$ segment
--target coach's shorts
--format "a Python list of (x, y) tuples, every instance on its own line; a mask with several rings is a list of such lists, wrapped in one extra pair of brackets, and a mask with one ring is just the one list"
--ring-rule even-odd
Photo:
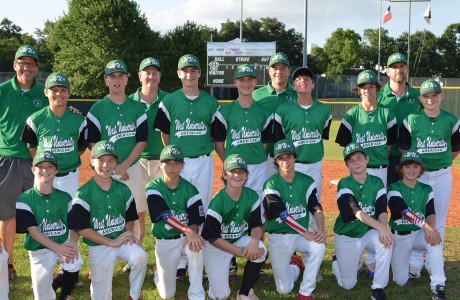
[(0, 156), (0, 221), (11, 219), (16, 216), (16, 202), (21, 193), (33, 187), (34, 177), (31, 170), (32, 162), (32, 158), (17, 158)]

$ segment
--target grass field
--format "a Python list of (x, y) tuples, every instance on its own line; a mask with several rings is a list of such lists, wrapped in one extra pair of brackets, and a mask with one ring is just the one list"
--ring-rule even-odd
[[(370, 292), (371, 280), (367, 278), (366, 271), (359, 275), (358, 284), (352, 291), (346, 291), (338, 287), (337, 283), (331, 269), (331, 257), (333, 250), (333, 226), (336, 216), (335, 214), (326, 214), (327, 234), (328, 232), (327, 251), (320, 272), (324, 280), (319, 282), (314, 293), (315, 299), (348, 299), (353, 300), (370, 299)], [(447, 278), (447, 296), (451, 299), (455, 299), (460, 293), (460, 287), (455, 284), (460, 281), (460, 232), (460, 227), (448, 227), (446, 231), (445, 260), (445, 270)], [(23, 241), (23, 236), (19, 234), (15, 244), (15, 266), (19, 275), (10, 289), (10, 300), (29, 300), (33, 299), (30, 275), (30, 268), (28, 256), (22, 245)], [(429, 286), (429, 277), (424, 270), (422, 278), (417, 280), (412, 280), (404, 287), (397, 286), (392, 282), (390, 272), (390, 282), (386, 290), (389, 299), (407, 300), (420, 299), (431, 299), (431, 294)], [(143, 300), (160, 299), (153, 282), (154, 246), (154, 238), (149, 231), (143, 245), (149, 256), (148, 269), (143, 288), (142, 295)], [(267, 283), (258, 283), (255, 288), (256, 292), (260, 299), (296, 299), (299, 286), (299, 280), (296, 284), (292, 293), (288, 295), (278, 295), (276, 291), (271, 270), (268, 268), (267, 272), (272, 280)], [(118, 261), (114, 274), (113, 299), (126, 299), (129, 291), (128, 274), (122, 272), (124, 262)], [(81, 271), (80, 277), (84, 284), (83, 289), (73, 291), (73, 296), (77, 299), (90, 299), (89, 289), (90, 283), (86, 277), (89, 269), (86, 246), (81, 243), (81, 250), (85, 263)], [(334, 143), (339, 121), (334, 121), (331, 130), (331, 140), (325, 143), (326, 160), (342, 160), (342, 148)], [(186, 300), (188, 284), (178, 284), (176, 300)], [(231, 299), (235, 298), (239, 285), (234, 282), (231, 287), (232, 291)], [(239, 268), (238, 279), (241, 280), (244, 261), (238, 259)], [(460, 165), (458, 157), (454, 164)], [(205, 289), (209, 288), (206, 283)], [(147, 228), (151, 228), (149, 223)]]

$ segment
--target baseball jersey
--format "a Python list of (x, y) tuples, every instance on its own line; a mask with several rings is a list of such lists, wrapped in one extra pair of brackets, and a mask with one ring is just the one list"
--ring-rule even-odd
[[(399, 98), (393, 93), (390, 87), (389, 81), (379, 92), (377, 96), (377, 101), (385, 107), (395, 114), (396, 119), (398, 128), (400, 128), (404, 120), (410, 113), (414, 113), (424, 108), (419, 99), (420, 94), (419, 90), (412, 87), (407, 83), (406, 83), (408, 90), (406, 93)], [(401, 153), (397, 144), (395, 143), (392, 148), (391, 155), (396, 156), (401, 156)]]
[[(115, 145), (116, 152), (119, 157), (119, 162), (122, 163), (129, 155), (137, 143), (147, 141), (148, 129), (147, 117), (145, 113), (145, 109), (141, 103), (127, 99), (121, 104), (116, 104), (107, 96), (93, 105), (87, 115), (88, 129), (88, 143), (96, 143), (101, 140), (108, 140)], [(140, 159), (139, 158), (132, 163), (134, 164)]]
[(384, 166), (388, 166), (388, 151), (387, 147), (393, 144), (397, 138), (397, 128), (396, 119), (393, 114), (389, 109), (379, 105), (372, 111), (368, 112), (364, 110), (360, 103), (347, 111), (343, 118), (336, 137), (336, 142), (343, 147), (352, 142), (360, 144), (364, 149), (369, 158), (368, 167)]
[[(275, 113), (278, 107), (282, 104), (289, 102), (295, 102), (297, 98), (297, 94), (290, 83), (288, 82), (286, 89), (282, 92), (278, 92), (272, 85), (272, 81), (269, 81), (267, 85), (257, 89), (253, 91), (252, 95), (255, 101), (261, 104), (270, 110), (270, 112)], [(273, 154), (274, 143), (270, 143), (267, 150), (269, 154)]]
[(166, 239), (177, 236), (181, 233), (169, 226), (163, 218), (164, 214), (169, 212), (179, 221), (186, 226), (195, 225), (200, 226), (204, 221), (205, 214), (203, 204), (199, 193), (195, 186), (182, 177), (177, 187), (170, 190), (162, 176), (148, 183), (146, 187), (146, 193), (150, 216), (152, 223), (152, 232), (155, 237), (161, 239)]
[(402, 217), (401, 213), (403, 210), (408, 208), (424, 222), (428, 216), (435, 213), (434, 202), (434, 195), (433, 190), (430, 185), (419, 182), (412, 188), (403, 183), (401, 179), (391, 185), (388, 190), (388, 206), (391, 212), (391, 216), (389, 222), (389, 226), (396, 231), (415, 231), (421, 229), (403, 217)]
[(441, 110), (440, 114), (435, 118), (428, 117), (423, 110), (414, 114), (410, 114), (404, 121), (400, 128), (399, 133), (398, 143), (401, 149), (415, 151), (419, 153), (428, 171), (433, 171), (451, 166), (452, 164), (452, 152), (460, 151), (460, 131), (459, 133), (460, 121), (456, 116), (448, 112)]
[(214, 149), (214, 144), (211, 134), (211, 126), (219, 105), (215, 97), (201, 90), (200, 95), (193, 100), (189, 100), (180, 88), (179, 90), (165, 96), (159, 105), (159, 109), (155, 121), (155, 127), (164, 133), (170, 135), (170, 139), (169, 144), (174, 144), (180, 147), (183, 151), (185, 157), (195, 157), (211, 153)]
[(274, 128), (275, 141), (283, 139), (291, 140), (296, 148), (297, 156), (297, 161), (303, 163), (315, 163), (321, 161), (324, 156), (324, 152), (323, 139), (329, 140), (329, 132), (332, 119), (332, 115), (331, 108), (327, 105), (314, 100), (312, 105), (306, 109), (299, 105), (298, 102), (290, 102), (283, 104), (276, 109)]
[(59, 164), (59, 173), (71, 172), (76, 170), (81, 164), (81, 160), (78, 151), (84, 151), (87, 146), (87, 124), (86, 119), (82, 115), (73, 113), (68, 108), (62, 116), (58, 117), (52, 112), (48, 106), (33, 114), (27, 120), (21, 139), (28, 144), (29, 148), (37, 148), (37, 151), (50, 151), (56, 154)]
[(318, 201), (316, 186), (313, 179), (309, 176), (296, 171), (292, 182), (287, 182), (277, 173), (271, 176), (264, 184), (264, 197), (263, 201), (264, 211), (267, 215), (266, 230), (269, 233), (283, 233), (296, 234), (298, 233), (279, 217), (280, 213), (285, 211), (301, 225), (305, 228), (308, 228), (309, 220), (309, 211), (313, 214), (321, 207)]
[[(135, 202), (130, 190), (127, 185), (117, 180), (112, 180), (112, 185), (108, 191), (102, 189), (95, 181), (93, 177), (78, 190), (72, 202), (71, 214), (70, 217), (69, 228), (77, 231), (89, 228), (93, 229), (99, 234), (111, 239), (115, 239), (120, 235), (126, 231), (126, 223), (137, 220), (138, 218)], [(90, 246), (97, 246), (98, 244), (84, 237), (83, 242)]]
[(232, 154), (239, 154), (243, 156), (248, 164), (259, 164), (267, 160), (267, 155), (263, 144), (268, 143), (273, 141), (272, 129), (273, 123), (273, 114), (259, 103), (255, 102), (250, 106), (246, 108), (241, 107), (237, 100), (219, 109), (212, 125), (213, 137), (215, 141), (221, 142), (226, 141), (226, 145), (225, 158)]
[(371, 228), (357, 219), (355, 215), (358, 211), (362, 211), (378, 221), (379, 214), (387, 212), (387, 194), (382, 180), (378, 177), (368, 174), (364, 184), (359, 183), (350, 175), (340, 180), (338, 184), (337, 202), (340, 213), (336, 220), (334, 227), (335, 234), (343, 235), (354, 238), (361, 238)]
[(17, 83), (15, 75), (12, 79), (0, 84), (0, 155), (5, 156), (21, 158), (31, 158), (26, 144), (20, 139), (26, 120), (30, 115), (48, 105), (48, 100), (44, 94), (44, 85), (34, 80), (34, 83), (31, 89), (27, 91), (22, 90)]
[(34, 187), (23, 193), (19, 197), (16, 204), (16, 231), (19, 233), (25, 233), (24, 246), (26, 250), (32, 251), (47, 248), (33, 239), (27, 229), (34, 226), (38, 227), (39, 231), (56, 243), (61, 244), (67, 241), (69, 232), (68, 221), (68, 216), (71, 206), (72, 197), (69, 194), (54, 188), (51, 194), (46, 195), (42, 194)]
[(231, 243), (235, 242), (243, 236), (248, 235), (249, 231), (253, 228), (262, 226), (261, 210), (259, 196), (256, 192), (249, 188), (243, 186), (241, 195), (238, 201), (233, 201), (223, 188), (211, 200), (202, 232), (202, 237), (212, 243), (219, 238), (223, 238)]
[(144, 107), (147, 118), (148, 130), (147, 146), (141, 155), (141, 158), (155, 159), (159, 159), (161, 151), (163, 147), (160, 131), (155, 130), (154, 125), (155, 118), (157, 113), (159, 104), (164, 97), (168, 93), (158, 88), (158, 97), (154, 100), (152, 104), (147, 103), (141, 99), (140, 92), (143, 88), (139, 88), (136, 92), (130, 95), (129, 98), (141, 103)]

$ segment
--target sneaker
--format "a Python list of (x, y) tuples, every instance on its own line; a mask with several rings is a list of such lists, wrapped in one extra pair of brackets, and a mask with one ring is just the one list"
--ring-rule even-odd
[(268, 276), (263, 269), (260, 269), (258, 276), (258, 280), (262, 282), (267, 282), (269, 281), (269, 277)]
[(371, 299), (374, 300), (385, 300), (387, 299), (386, 294), (384, 291), (384, 289), (372, 289), (372, 294)]
[(177, 269), (176, 276), (176, 282), (183, 283), (185, 282), (186, 278), (185, 279), (186, 275), (186, 269), (184, 268), (179, 268), (181, 269)]
[(128, 264), (126, 264), (123, 268), (123, 272), (130, 272), (131, 270), (131, 266)]
[(298, 294), (298, 300), (314, 300), (314, 297), (312, 295), (308, 296), (305, 296), (299, 293)]
[(444, 300), (446, 299), (445, 290), (445, 286), (441, 285), (437, 285), (435, 290), (432, 290), (432, 300)]
[(13, 267), (12, 267), (8, 269), (8, 275), (10, 285), (14, 280), (17, 274), (16, 269)]
[(230, 263), (229, 272), (229, 280), (232, 281), (237, 281), (237, 277), (238, 265), (232, 263), (231, 265)]
[(259, 299), (255, 294), (253, 289), (252, 288), (249, 292), (249, 293), (246, 297), (246, 295), (239, 294), (239, 290), (237, 293), (237, 295), (236, 299), (239, 300), (259, 300)]
[(371, 264), (367, 265), (368, 270), (367, 274), (368, 272), (368, 277), (369, 279), (373, 279), (375, 274), (376, 264), (377, 263), (369, 263)]
[(293, 255), (291, 258), (290, 264), (292, 265), (296, 265), (299, 269), (301, 274), (303, 274), (305, 267), (302, 257), (298, 255)]
[(421, 269), (420, 267), (410, 266), (409, 273), (408, 275), (410, 279), (417, 279), (421, 277)]

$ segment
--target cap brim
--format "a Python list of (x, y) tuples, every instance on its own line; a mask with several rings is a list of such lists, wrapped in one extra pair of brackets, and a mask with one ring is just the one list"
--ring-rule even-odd
[(116, 158), (118, 158), (118, 155), (117, 155), (113, 153), (107, 152), (102, 152), (104, 153), (100, 153), (96, 155), (92, 155), (92, 158), (99, 158), (106, 155), (110, 155)]
[(184, 160), (171, 158), (168, 158), (166, 159), (161, 160), (160, 158), (160, 162), (162, 163), (170, 161), (176, 161), (182, 163), (184, 163)]
[(275, 157), (274, 155), (274, 159), (278, 158), (279, 156), (284, 154), (288, 154), (296, 156), (297, 154), (296, 152), (290, 151), (284, 151), (286, 152), (278, 153)]

